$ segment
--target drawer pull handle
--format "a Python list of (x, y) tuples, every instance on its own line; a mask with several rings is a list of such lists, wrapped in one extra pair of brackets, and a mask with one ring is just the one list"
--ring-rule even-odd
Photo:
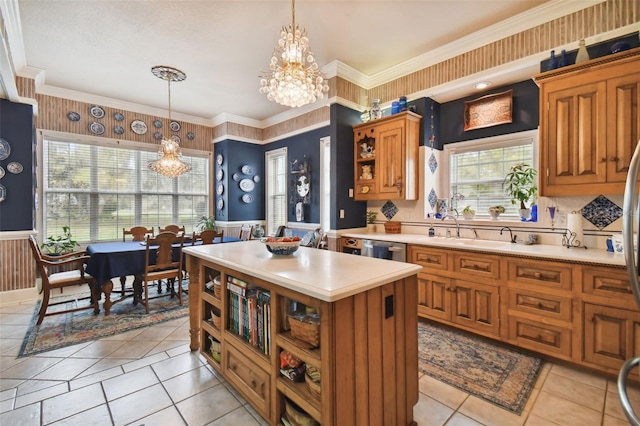
[(540, 279), (541, 277), (541, 273), (539, 272), (535, 272), (534, 275), (534, 277)]
[(235, 364), (231, 363), (229, 367), (231, 369), (229, 370), (235, 371), (237, 366)]
[(255, 379), (252, 379), (250, 383), (252, 388), (255, 388), (256, 387), (256, 383)]
[(612, 156), (611, 158), (610, 156), (610, 161), (612, 162), (616, 162), (620, 159), (618, 157)]

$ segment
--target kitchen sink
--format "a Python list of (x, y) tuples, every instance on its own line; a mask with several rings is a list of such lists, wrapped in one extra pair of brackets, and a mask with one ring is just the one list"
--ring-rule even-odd
[(458, 246), (479, 247), (493, 248), (497, 247), (501, 247), (511, 245), (511, 243), (504, 241), (487, 240), (475, 239), (459, 238), (461, 239), (451, 239), (449, 240), (452, 244)]

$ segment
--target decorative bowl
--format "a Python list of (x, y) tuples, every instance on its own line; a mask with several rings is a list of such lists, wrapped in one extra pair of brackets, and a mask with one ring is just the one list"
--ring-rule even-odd
[(278, 256), (282, 256), (291, 255), (297, 250), (300, 245), (300, 241), (269, 241), (265, 239), (260, 240), (264, 243), (268, 251), (274, 255)]

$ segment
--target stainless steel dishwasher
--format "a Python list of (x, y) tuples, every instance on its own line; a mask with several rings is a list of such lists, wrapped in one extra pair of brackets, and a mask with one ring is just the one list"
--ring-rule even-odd
[(406, 262), (406, 244), (393, 242), (382, 241), (367, 239), (362, 239), (362, 248), (361, 255), (365, 256), (385, 259), (402, 262)]

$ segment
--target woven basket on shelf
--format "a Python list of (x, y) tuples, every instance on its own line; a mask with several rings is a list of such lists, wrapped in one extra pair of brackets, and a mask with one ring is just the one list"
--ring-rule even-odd
[(221, 299), (221, 285), (219, 284), (214, 284), (214, 296), (219, 299)]
[(316, 426), (320, 424), (303, 411), (301, 411), (298, 407), (293, 405), (289, 400), (285, 399), (285, 410), (287, 418), (291, 423), (297, 426)]
[(319, 344), (319, 324), (301, 321), (289, 315), (288, 320), (292, 335), (297, 338), (311, 344), (316, 348)]
[(316, 398), (320, 398), (321, 394), (320, 374), (320, 370), (316, 368), (311, 366), (307, 366), (307, 369), (305, 373), (305, 382), (309, 390)]
[(215, 308), (213, 308), (211, 312), (211, 316), (212, 322), (215, 328), (220, 329), (221, 325), (221, 319), (220, 312)]
[(397, 234), (401, 233), (401, 222), (393, 221), (389, 221), (384, 223), (385, 231), (385, 233), (392, 234)]

